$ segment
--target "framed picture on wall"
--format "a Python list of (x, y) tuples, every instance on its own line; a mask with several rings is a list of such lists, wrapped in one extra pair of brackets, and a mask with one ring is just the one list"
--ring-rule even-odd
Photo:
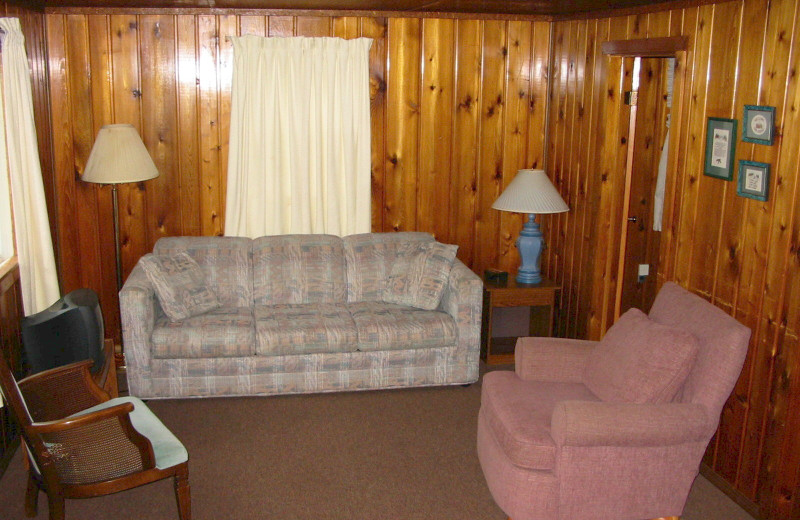
[(774, 121), (775, 107), (765, 106), (745, 105), (744, 110), (742, 138), (743, 141), (761, 144), (772, 145), (774, 137)]
[(733, 175), (737, 125), (737, 120), (709, 117), (707, 123), (707, 131), (704, 173), (705, 175), (726, 180), (732, 180)]
[(770, 165), (766, 163), (741, 160), (739, 162), (737, 194), (741, 196), (761, 201), (767, 201), (769, 193)]

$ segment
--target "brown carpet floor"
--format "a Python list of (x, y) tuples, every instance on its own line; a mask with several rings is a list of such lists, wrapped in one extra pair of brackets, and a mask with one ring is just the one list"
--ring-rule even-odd
[[(193, 513), (195, 520), (213, 519), (348, 520), (371, 519), (504, 520), (505, 516), (493, 501), (483, 479), (475, 450), (476, 420), (480, 399), (480, 384), (467, 386), (276, 397), (167, 400), (149, 401), (150, 407), (183, 442), (189, 450)], [(103, 498), (67, 501), (67, 519), (170, 519), (178, 517), (170, 480)], [(697, 478), (683, 520), (749, 520), (753, 519), (702, 477)], [(19, 449), (0, 483), (0, 519), (22, 519), (25, 477)], [(47, 518), (46, 497), (40, 494), (39, 519)]]

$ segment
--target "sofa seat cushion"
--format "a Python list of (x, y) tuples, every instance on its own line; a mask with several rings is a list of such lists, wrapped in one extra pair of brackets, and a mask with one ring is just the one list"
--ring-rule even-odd
[(445, 312), (424, 310), (396, 304), (372, 302), (347, 303), (347, 307), (352, 314), (358, 334), (358, 350), (363, 351), (377, 351), (401, 349), (430, 348), (453, 346), (457, 343), (456, 324), (452, 317)]
[(321, 303), (317, 304), (297, 304), (257, 305), (254, 310), (257, 342), (256, 355), (282, 355), (345, 352), (355, 351), (357, 342), (356, 326), (350, 314), (343, 304)]
[(563, 401), (599, 401), (584, 385), (577, 383), (565, 383), (530, 381), (523, 380), (514, 371), (494, 371), (486, 374), (482, 381), (481, 415), (492, 435), (512, 462), (519, 467), (538, 470), (553, 470), (555, 466), (556, 454), (555, 444), (551, 436), (551, 417), (556, 405)]
[(196, 358), (237, 357), (253, 355), (255, 340), (254, 322), (252, 310), (248, 307), (220, 307), (207, 313), (172, 323), (165, 315), (156, 320), (152, 338), (153, 350), (152, 354), (154, 358)]

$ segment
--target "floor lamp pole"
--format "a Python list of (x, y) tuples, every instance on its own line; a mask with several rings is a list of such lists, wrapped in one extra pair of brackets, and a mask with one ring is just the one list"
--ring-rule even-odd
[(122, 278), (121, 255), (120, 249), (119, 226), (118, 197), (117, 185), (112, 183), (112, 199), (113, 209), (114, 231), (115, 248), (117, 293), (122, 289)]
[[(113, 210), (114, 232), (116, 268), (117, 296), (122, 289), (122, 271), (119, 232), (118, 190), (116, 184), (112, 184), (112, 202)], [(123, 350), (120, 341), (120, 351), (114, 353), (115, 363), (115, 369), (124, 368), (126, 364)], [(117, 316), (120, 320), (120, 337), (121, 335), (121, 316), (118, 308)]]

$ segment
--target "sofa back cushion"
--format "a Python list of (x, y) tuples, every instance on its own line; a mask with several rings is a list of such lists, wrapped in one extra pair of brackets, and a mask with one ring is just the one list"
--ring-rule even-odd
[(391, 233), (372, 233), (352, 235), (343, 238), (347, 277), (347, 302), (376, 301), (382, 301), (391, 271), (399, 252), (403, 251), (410, 243), (435, 241), (433, 236), (427, 233), (419, 232), (395, 232)]
[(698, 342), (692, 334), (681, 329), (657, 323), (638, 309), (631, 309), (620, 317), (590, 354), (583, 375), (583, 383), (600, 399), (611, 402), (664, 403), (672, 401), (686, 379), (694, 363), (698, 348)]
[(202, 269), (187, 252), (182, 252), (172, 256), (163, 257), (153, 254), (144, 255), (139, 262), (152, 285), (163, 310), (170, 320), (174, 322), (205, 313), (210, 310), (220, 307), (216, 294), (209, 288)]
[(390, 272), (383, 295), (384, 302), (409, 306), (427, 310), (434, 310), (439, 306), (444, 289), (448, 283), (450, 271), (459, 246), (434, 242), (409, 243), (401, 251)]
[(256, 305), (322, 303), (344, 302), (346, 293), (344, 252), (341, 238), (331, 235), (312, 234), (308, 235), (286, 235), (261, 237), (253, 240), (253, 298)]
[(224, 307), (249, 307), (252, 302), (252, 270), (250, 254), (252, 239), (240, 237), (163, 237), (156, 242), (153, 253), (159, 256), (173, 256), (185, 251), (203, 270), (207, 286), (215, 293), (220, 304)]

